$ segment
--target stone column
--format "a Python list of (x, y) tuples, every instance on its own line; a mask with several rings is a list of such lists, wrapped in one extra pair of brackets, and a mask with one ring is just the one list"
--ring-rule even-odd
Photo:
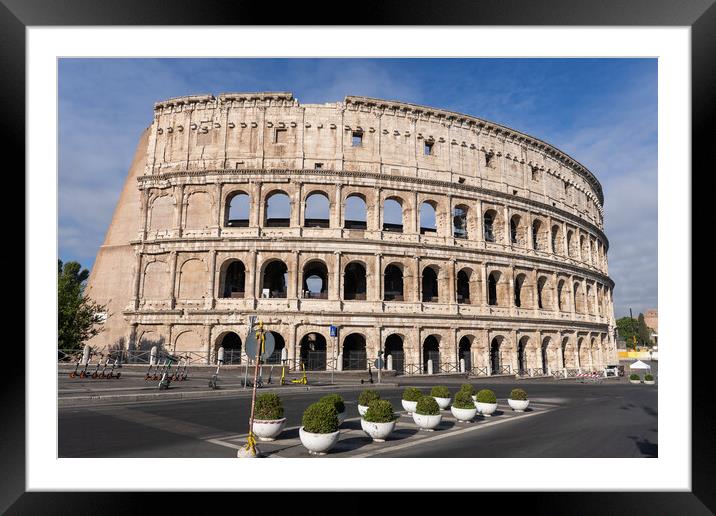
[(143, 241), (146, 239), (148, 228), (148, 203), (149, 193), (147, 189), (142, 189), (141, 192), (140, 219), (140, 240)]
[(331, 206), (330, 211), (332, 219), (333, 219), (330, 224), (332, 228), (342, 228), (344, 224), (342, 224), (343, 215), (342, 214), (343, 205), (342, 196), (342, 185), (338, 184), (335, 188), (334, 199), (333, 206)]
[(568, 257), (570, 256), (570, 252), (567, 239), (567, 228), (566, 223), (562, 223), (561, 226), (562, 226), (562, 230), (563, 250), (564, 250), (563, 255)]
[(483, 262), (481, 265), (481, 271), (483, 290), (482, 294), (483, 298), (482, 306), (488, 306), (489, 302), (489, 286), (487, 276), (487, 265)]
[(142, 256), (141, 252), (137, 251), (135, 253), (135, 263), (133, 269), (133, 291), (132, 304), (133, 310), (137, 310), (139, 305), (140, 283), (143, 275), (142, 272)]
[(209, 251), (208, 275), (207, 288), (208, 296), (206, 302), (206, 308), (212, 309), (215, 307), (216, 297), (215, 279), (216, 273), (216, 259), (217, 251), (213, 249)]
[(509, 277), (508, 275), (509, 283), (509, 290), (507, 303), (506, 305), (509, 309), (511, 314), (516, 314), (515, 295), (515, 270), (513, 265), (510, 265), (509, 270)]
[[(537, 270), (533, 269), (531, 272), (532, 280), (532, 305), (534, 313), (534, 317), (538, 315), (539, 305), (538, 300), (539, 302), (538, 289), (538, 279)], [(543, 301), (544, 304), (544, 298)]]
[(174, 188), (174, 193), (173, 197), (175, 201), (175, 205), (176, 207), (174, 215), (174, 231), (176, 235), (180, 237), (182, 235), (183, 217), (183, 213), (185, 208), (185, 204), (188, 202), (188, 198), (185, 199), (184, 192), (184, 185), (179, 185)]
[[(559, 313), (560, 311), (559, 305), (558, 284), (558, 276), (556, 272), (553, 272), (552, 290), (553, 294), (552, 298), (553, 298), (552, 308), (554, 312)], [(564, 308), (562, 306), (562, 311)]]
[(300, 227), (302, 225), (303, 215), (305, 212), (305, 204), (302, 199), (303, 189), (303, 183), (298, 183), (295, 190), (292, 195), (289, 196), (290, 206), (290, 221), (289, 226), (292, 228)]
[(293, 370), (300, 371), (300, 366), (298, 358), (298, 348), (296, 340), (297, 334), (297, 324), (293, 324), (290, 326), (289, 337), (287, 344), (287, 352), (289, 357), (293, 363)]
[(519, 345), (517, 335), (517, 330), (510, 330), (510, 336), (512, 343), (511, 351), (511, 355), (509, 359), (511, 363), (511, 373), (516, 373), (519, 367), (518, 356), (518, 347)]
[(381, 277), (383, 276), (382, 265), (382, 254), (378, 253), (375, 256), (375, 262), (373, 294), (373, 301), (382, 301), (383, 299), (381, 288)]
[(299, 259), (299, 251), (292, 251), (293, 256), (292, 263), (288, 264), (289, 270), (287, 292), (287, 298), (294, 299), (298, 298), (302, 286), (299, 282), (300, 280), (299, 276), (300, 272)]
[(573, 275), (569, 275), (569, 281), (570, 303), (570, 311), (573, 320), (575, 318), (576, 308), (576, 296), (574, 290), (574, 279)]
[(216, 204), (215, 208), (214, 217), (216, 229), (216, 233), (219, 237), (221, 234), (221, 230), (223, 225), (221, 217), (222, 209), (222, 195), (223, 183), (216, 183), (215, 188), (215, 192)]
[(248, 285), (245, 289), (247, 297), (255, 299), (259, 297), (258, 289), (260, 288), (260, 283), (259, 272), (257, 269), (257, 252), (254, 248), (249, 251), (249, 263), (250, 269), (246, 271), (246, 277), (248, 281)]
[(177, 268), (177, 251), (170, 251), (170, 291), (169, 293), (170, 307), (173, 308), (175, 307), (177, 288), (176, 282)]
[(447, 301), (450, 305), (454, 305), (457, 303), (456, 292), (456, 260), (452, 258), (449, 262), (448, 271), (448, 301)]
[(210, 364), (211, 354), (211, 325), (205, 323), (204, 328), (204, 334), (203, 338), (204, 342), (204, 346), (205, 362), (207, 365)]
[(250, 197), (250, 220), (249, 224), (251, 228), (257, 228), (263, 226), (264, 209), (262, 195), (262, 182), (258, 181), (253, 186)]
[(508, 246), (512, 246), (511, 237), (511, 230), (509, 209), (506, 204), (503, 209), (504, 225), (505, 229), (504, 230), (504, 235), (505, 235), (503, 243)]
[(329, 298), (331, 299), (338, 300), (343, 299), (342, 291), (341, 272), (341, 251), (334, 251), (334, 271), (332, 284), (330, 289)]
[[(413, 291), (414, 295), (414, 299), (413, 300), (417, 303), (422, 303), (421, 280), (420, 262), (420, 258), (416, 256), (414, 259)], [(404, 288), (404, 294), (403, 299), (407, 301), (405, 293), (405, 280), (403, 284)]]

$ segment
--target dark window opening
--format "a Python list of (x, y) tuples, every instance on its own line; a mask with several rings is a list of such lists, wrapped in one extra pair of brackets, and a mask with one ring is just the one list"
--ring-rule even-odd
[(453, 209), (453, 234), (455, 238), (460, 238), (465, 239), (468, 237), (467, 226), (467, 215), (468, 211), (466, 207), (462, 206), (458, 206)]
[(514, 292), (514, 303), (516, 307), (521, 307), (521, 296), (522, 288), (524, 281), (524, 276), (519, 276), (515, 281)]
[(302, 298), (307, 299), (327, 299), (328, 295), (328, 271), (326, 265), (321, 262), (310, 262), (303, 267), (303, 289)]
[(438, 283), (438, 279), (436, 271), (431, 267), (427, 267), (423, 270), (422, 279), (422, 302), (439, 302)]
[(364, 337), (359, 334), (351, 334), (344, 339), (343, 346), (343, 370), (367, 370), (366, 342)]
[(518, 242), (518, 224), (515, 218), (514, 218), (510, 220), (510, 233), (511, 243), (513, 244), (517, 244)]
[(434, 142), (432, 141), (425, 141), (424, 144), (424, 155), (429, 156), (434, 155)]
[(383, 226), (383, 231), (403, 233), (403, 223), (402, 206), (396, 199), (387, 199), (384, 204), (383, 210), (384, 214), (383, 217), (384, 221)]
[(344, 276), (344, 300), (366, 300), (366, 272), (365, 268), (362, 264), (355, 262), (346, 265)]
[(275, 143), (280, 144), (287, 143), (288, 140), (287, 135), (287, 129), (285, 128), (277, 128), (275, 131)]
[(318, 333), (309, 333), (302, 338), (300, 344), (300, 359), (306, 371), (321, 371), (326, 370), (326, 353), (327, 349), (325, 337)]
[(290, 201), (288, 196), (284, 193), (276, 193), (269, 197), (266, 202), (266, 227), (290, 227)]
[(497, 287), (498, 279), (499, 278), (498, 274), (493, 272), (494, 273), (490, 273), (488, 280), (488, 304), (494, 306), (498, 305), (497, 291)]
[(363, 132), (361, 131), (353, 131), (352, 134), (352, 147), (358, 147), (362, 146), (363, 138)]
[(400, 268), (394, 265), (388, 265), (385, 270), (384, 277), (384, 301), (403, 301), (403, 274)]
[(286, 298), (287, 292), (287, 266), (281, 261), (273, 261), (267, 265), (264, 271), (261, 297), (280, 298)]
[(323, 167), (323, 163), (315, 163), (314, 165), (314, 169), (322, 169)]
[(464, 270), (458, 271), (457, 280), (457, 302), (461, 304), (470, 304), (470, 283), (469, 274)]
[(495, 242), (495, 237), (493, 229), (494, 229), (494, 216), (491, 212), (484, 213), (484, 235), (485, 241), (490, 242)]
[(422, 202), (420, 210), (420, 234), (432, 233), (436, 233), (437, 230), (436, 225), (436, 217), (435, 208), (432, 204), (427, 202)]
[(229, 298), (243, 298), (245, 295), (245, 265), (240, 261), (234, 261), (226, 268), (223, 295), (220, 297)]
[(424, 340), (423, 347), (423, 372), (428, 372), (428, 361), (432, 359), (433, 373), (440, 372), (440, 359), (439, 342), (436, 337), (431, 335)]

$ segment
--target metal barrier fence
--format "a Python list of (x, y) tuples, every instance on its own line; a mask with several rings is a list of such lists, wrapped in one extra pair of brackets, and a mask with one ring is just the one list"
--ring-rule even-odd
[(483, 367), (479, 367), (475, 366), (477, 367), (473, 367), (469, 370), (469, 374), (472, 376), (489, 376), (489, 372), (488, 367), (484, 366)]
[(509, 375), (513, 374), (512, 370), (510, 365), (504, 365), (506, 366), (501, 366), (491, 372), (492, 375)]

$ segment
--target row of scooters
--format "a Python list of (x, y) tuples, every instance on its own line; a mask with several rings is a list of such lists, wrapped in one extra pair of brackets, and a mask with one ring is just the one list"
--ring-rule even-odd
[[(89, 373), (90, 365), (92, 360), (90, 356), (84, 364), (84, 368), (80, 371), (80, 366), (82, 363), (82, 357), (81, 355), (78, 361), (75, 370), (69, 374), (69, 378), (82, 378), (80, 379), (90, 378), (95, 379), (100, 378), (105, 379), (120, 378), (121, 372), (114, 373), (115, 368), (119, 365), (119, 357), (115, 358), (110, 370), (107, 372), (111, 358), (108, 354), (106, 360), (102, 365), (102, 358), (104, 355), (100, 354), (93, 372)], [(100, 373), (100, 368), (103, 365), (102, 371)]]
[[(188, 371), (187, 371), (189, 360), (186, 356), (179, 357), (171, 356), (167, 356), (163, 364), (160, 365), (158, 360), (156, 364), (150, 364), (146, 374), (145, 375), (145, 381), (149, 381), (162, 379), (164, 381), (183, 381), (188, 380)], [(176, 363), (176, 368), (173, 373), (171, 372), (172, 366), (175, 361)]]

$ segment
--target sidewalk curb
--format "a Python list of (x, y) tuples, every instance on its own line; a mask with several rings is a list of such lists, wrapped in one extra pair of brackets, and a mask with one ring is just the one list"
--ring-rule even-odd
[[(58, 407), (80, 406), (95, 402), (134, 402), (168, 400), (182, 400), (199, 399), (228, 396), (239, 397), (250, 397), (253, 389), (235, 389), (186, 392), (158, 392), (150, 394), (96, 395), (68, 397), (58, 397)], [(336, 390), (347, 388), (361, 387), (361, 384), (345, 384), (341, 385), (317, 385), (305, 387), (290, 387), (288, 391), (284, 388), (261, 388), (260, 392), (277, 392), (290, 393), (312, 391), (317, 392)], [(374, 388), (380, 387), (395, 388), (400, 386), (396, 383), (382, 383), (378, 385), (374, 384)]]

